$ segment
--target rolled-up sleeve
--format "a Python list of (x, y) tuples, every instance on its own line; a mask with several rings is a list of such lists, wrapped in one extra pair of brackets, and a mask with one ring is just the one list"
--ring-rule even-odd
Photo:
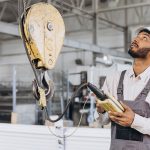
[(150, 118), (146, 118), (141, 116), (137, 114), (135, 114), (134, 120), (131, 126), (131, 128), (133, 128), (140, 132), (144, 134), (146, 134), (150, 135)]

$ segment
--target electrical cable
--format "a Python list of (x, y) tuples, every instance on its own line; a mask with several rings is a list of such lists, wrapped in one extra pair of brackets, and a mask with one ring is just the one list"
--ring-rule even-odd
[(47, 114), (47, 120), (51, 122), (57, 122), (58, 121), (63, 117), (71, 103), (80, 91), (83, 87), (87, 86), (87, 83), (84, 83), (79, 86), (79, 87), (71, 97), (65, 108), (65, 110), (63, 112), (57, 119), (53, 120), (49, 117), (47, 107), (45, 107), (45, 110)]
[[(52, 135), (53, 135), (59, 138), (66, 138), (70, 137), (77, 131), (80, 126), (82, 120), (83, 114), (83, 112), (80, 117), (79, 122), (77, 126), (76, 128), (75, 126), (75, 128), (70, 134), (62, 136), (58, 135), (52, 131), (51, 127), (48, 125), (47, 126)], [(84, 104), (82, 108), (84, 110), (87, 103), (88, 99), (84, 102)], [(47, 116), (47, 113), (46, 114)], [(48, 119), (48, 121), (49, 121), (49, 120)]]

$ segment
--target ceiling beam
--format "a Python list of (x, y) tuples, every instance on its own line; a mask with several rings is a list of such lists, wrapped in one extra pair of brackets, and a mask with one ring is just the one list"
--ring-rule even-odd
[(9, 1), (11, 0), (0, 0), (0, 2), (4, 2)]
[(13, 23), (8, 23), (0, 21), (0, 33), (8, 34), (11, 35), (16, 36), (20, 36), (19, 31), (18, 25), (12, 24)]
[[(115, 50), (111, 50), (107, 48), (103, 48), (95, 45), (94, 44), (90, 44), (77, 41), (66, 39), (64, 41), (64, 47), (68, 47), (77, 49), (81, 50), (92, 51), (90, 52), (100, 53), (107, 54), (115, 56), (129, 58), (129, 55), (127, 53), (121, 52)], [(15, 36), (19, 36), (20, 37), (18, 25), (15, 25), (13, 24), (0, 21), (0, 33), (3, 33)]]
[[(96, 12), (90, 11), (92, 12), (86, 11), (85, 10), (78, 8), (80, 7), (76, 7), (66, 2), (58, 0), (56, 0), (54, 1), (60, 4), (64, 3), (62, 4), (69, 7), (73, 10), (71, 11), (71, 12), (77, 15), (80, 15), (84, 17), (88, 17), (89, 19), (93, 19), (95, 17), (94, 14), (95, 13), (97, 13), (98, 9)], [(124, 27), (115, 23), (116, 22), (108, 21), (107, 19), (101, 18), (99, 15), (98, 19), (108, 23), (108, 24), (112, 24), (113, 25), (112, 28), (114, 26), (120, 29), (121, 31), (124, 30)], [(74, 10), (76, 10), (76, 11), (72, 11)]]
[(65, 38), (64, 45), (64, 46), (72, 48), (75, 48), (81, 50), (85, 50), (97, 53), (102, 53), (108, 55), (116, 56), (126, 58), (130, 58), (128, 54), (120, 51), (114, 50), (110, 50), (112, 49), (97, 46), (93, 44), (90, 44), (77, 41), (66, 39)]
[(4, 15), (5, 9), (6, 11), (7, 3), (5, 3), (0, 13), (0, 21)]
[(98, 13), (102, 13), (112, 11), (117, 11), (127, 9), (135, 8), (140, 7), (149, 6), (150, 5), (150, 1), (149, 3), (141, 3), (126, 5), (112, 8), (100, 9), (96, 12)]

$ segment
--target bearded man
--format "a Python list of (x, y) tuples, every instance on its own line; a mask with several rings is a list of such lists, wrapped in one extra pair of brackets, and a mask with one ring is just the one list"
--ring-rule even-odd
[(105, 112), (98, 101), (96, 101), (97, 113), (97, 118), (103, 125), (108, 124), (111, 120), (111, 141), (110, 150), (150, 150), (150, 91), (150, 34), (150, 30), (147, 28), (140, 28), (137, 33), (137, 36), (133, 40), (130, 46), (128, 53), (133, 57), (134, 61), (132, 67), (127, 70), (123, 71), (107, 77), (104, 84), (103, 89), (105, 93), (109, 93), (121, 102), (125, 110), (123, 113), (111, 112)]

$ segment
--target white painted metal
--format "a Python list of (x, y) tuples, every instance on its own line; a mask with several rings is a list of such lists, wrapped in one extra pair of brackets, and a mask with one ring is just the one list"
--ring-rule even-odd
[(110, 129), (94, 128), (79, 128), (75, 134), (71, 137), (66, 140), (66, 150), (109, 150), (110, 140)]
[[(65, 133), (63, 126), (63, 120), (62, 119), (58, 121), (55, 123), (55, 131), (56, 135), (60, 136), (61, 137), (57, 137), (57, 146), (58, 144), (57, 150), (65, 150), (65, 138), (60, 138), (63, 137), (64, 137), (64, 131)], [(57, 115), (55, 119), (59, 117)]]
[[(127, 5), (118, 7), (110, 8), (104, 9), (100, 9), (96, 12), (99, 13), (100, 13), (112, 11), (116, 11), (126, 9), (135, 8), (140, 7), (149, 6), (150, 4), (149, 2), (145, 3), (139, 3)], [(91, 11), (91, 13), (92, 13), (92, 12)]]
[[(88, 119), (89, 126), (93, 124), (94, 120), (94, 116), (95, 106), (95, 97), (92, 93), (92, 92), (91, 90), (89, 94), (90, 98), (90, 108), (89, 112)], [(88, 74), (88, 79), (90, 79), (89, 82), (92, 83), (93, 83), (95, 78), (94, 71), (94, 67), (92, 66), (89, 71)]]
[(0, 2), (3, 2), (8, 1), (10, 0), (0, 0)]
[[(5, 150), (57, 150), (58, 148), (57, 138), (51, 134), (46, 126), (25, 125), (20, 125), (4, 124), (0, 124), (0, 149)], [(66, 139), (66, 143), (65, 150), (109, 150), (110, 138), (110, 129), (92, 128), (79, 128), (72, 137), (70, 137)], [(75, 128), (67, 128), (67, 130), (66, 134), (68, 134), (72, 132)]]
[(16, 91), (17, 93), (16, 86), (16, 69), (14, 65), (13, 68), (13, 77), (12, 81), (13, 79), (12, 90), (13, 100), (12, 98), (13, 102), (13, 112), (16, 112)]
[(0, 32), (3, 33), (4, 33), (16, 36), (20, 36), (19, 31), (18, 25), (15, 25), (11, 23), (2, 22), (1, 20), (0, 25)]

